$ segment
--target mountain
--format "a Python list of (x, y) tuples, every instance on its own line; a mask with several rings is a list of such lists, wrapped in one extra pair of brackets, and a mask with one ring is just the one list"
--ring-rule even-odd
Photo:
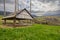
[[(0, 15), (3, 15), (4, 17), (4, 11), (0, 11)], [(6, 12), (6, 15), (8, 15), (12, 13), (13, 12)], [(36, 15), (32, 14), (33, 17), (38, 17)]]
[(60, 16), (60, 10), (56, 10), (58, 11), (50, 11), (46, 12), (43, 16)]
[[(4, 15), (4, 11), (0, 11), (0, 15)], [(8, 15), (13, 12), (6, 12), (6, 15)]]
[(37, 15), (31, 14), (33, 17), (39, 17)]

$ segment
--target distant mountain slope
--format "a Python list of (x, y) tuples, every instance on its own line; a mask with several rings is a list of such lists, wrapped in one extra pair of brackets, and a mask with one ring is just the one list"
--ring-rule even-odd
[[(4, 15), (4, 11), (0, 11), (0, 15)], [(6, 15), (8, 15), (13, 12), (6, 12)]]
[(56, 10), (58, 11), (50, 11), (46, 12), (43, 16), (60, 16), (60, 10)]
[[(0, 15), (4, 15), (4, 11), (0, 11)], [(13, 12), (6, 12), (6, 15), (8, 15), (12, 13)], [(30, 14), (34, 17), (38, 17), (36, 15), (32, 14)]]
[[(44, 14), (41, 15), (43, 16), (60, 16), (60, 10), (56, 10), (58, 11), (49, 11)], [(32, 10), (32, 15), (33, 17), (37, 17), (38, 16), (34, 13), (39, 13), (37, 12), (33, 12)], [(0, 15), (4, 15), (4, 11), (0, 11)], [(6, 12), (7, 16), (8, 15), (13, 12)]]
[(4, 15), (4, 12), (2, 11), (0, 11), (0, 15)]

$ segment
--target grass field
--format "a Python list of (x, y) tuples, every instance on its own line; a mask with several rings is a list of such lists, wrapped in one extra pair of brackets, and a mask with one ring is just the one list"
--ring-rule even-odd
[[(0, 30), (0, 40), (60, 40), (60, 26), (56, 26), (48, 25), (38, 24), (34, 24), (31, 26), (25, 27), (27, 26), (23, 27), (19, 27), (13, 28), (6, 27), (8, 28), (1, 28), (5, 26), (2, 25), (2, 21), (1, 21), (0, 22), (0, 27), (1, 25)], [(2, 17), (0, 19), (1, 20)]]

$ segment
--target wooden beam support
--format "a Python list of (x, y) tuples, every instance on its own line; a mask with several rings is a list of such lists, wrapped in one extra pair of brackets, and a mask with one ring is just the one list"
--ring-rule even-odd
[(31, 12), (31, 7), (32, 3), (31, 5), (31, 0), (30, 1), (30, 14)]
[(6, 9), (5, 4), (6, 6), (6, 0), (4, 0), (4, 18), (6, 15)]
[(3, 24), (6, 24), (6, 20), (5, 19)]
[(30, 20), (30, 24), (33, 24), (32, 20)]
[(20, 25), (20, 20), (18, 20), (18, 21)]
[(13, 25), (16, 26), (16, 19), (13, 20)]

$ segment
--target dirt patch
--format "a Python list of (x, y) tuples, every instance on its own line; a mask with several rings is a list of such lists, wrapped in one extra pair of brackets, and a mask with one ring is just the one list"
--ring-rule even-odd
[(0, 25), (1, 28), (11, 28), (22, 27), (29, 27), (33, 24), (15, 24), (15, 25), (11, 23), (6, 23), (8, 24), (4, 24)]

